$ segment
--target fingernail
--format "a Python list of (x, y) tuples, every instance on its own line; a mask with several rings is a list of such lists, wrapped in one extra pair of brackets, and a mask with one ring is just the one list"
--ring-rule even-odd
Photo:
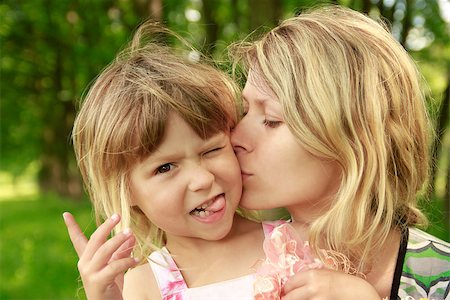
[(131, 234), (131, 229), (129, 228), (127, 228), (123, 230), (123, 234), (126, 236), (132, 235)]
[(119, 219), (119, 215), (115, 213), (115, 214), (112, 215), (111, 218), (112, 221), (117, 221)]

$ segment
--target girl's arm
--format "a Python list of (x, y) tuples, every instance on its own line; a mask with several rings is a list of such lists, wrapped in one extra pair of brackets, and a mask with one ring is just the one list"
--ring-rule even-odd
[(356, 276), (347, 274), (337, 271), (326, 269), (315, 269), (313, 270), (301, 271), (289, 279), (284, 287), (284, 295), (281, 300), (325, 299), (332, 300), (348, 300), (353, 299), (380, 300), (381, 298), (376, 291), (374, 287), (365, 280)]
[(104, 299), (123, 299), (122, 295), (124, 278), (124, 273), (130, 268), (136, 265), (136, 261), (130, 256), (135, 243), (135, 239), (133, 235), (129, 230), (116, 235), (110, 239), (107, 239), (115, 225), (119, 224), (120, 218), (118, 215), (114, 215), (98, 227), (89, 240), (85, 236), (72, 215), (66, 212), (63, 216), (70, 238), (79, 257), (78, 266), (86, 295), (89, 300)]

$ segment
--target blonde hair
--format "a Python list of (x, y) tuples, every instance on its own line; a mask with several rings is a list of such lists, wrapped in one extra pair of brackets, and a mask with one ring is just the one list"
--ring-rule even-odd
[(350, 9), (332, 6), (318, 8), (288, 19), (256, 41), (237, 44), (232, 47), (232, 56), (237, 63), (242, 62), (246, 70), (251, 69), (257, 73), (274, 92), (282, 105), (285, 121), (292, 132), (303, 146), (314, 155), (338, 163), (342, 170), (341, 184), (330, 209), (312, 223), (310, 227), (310, 241), (316, 252), (319, 247), (339, 251), (350, 257), (360, 272), (370, 266), (370, 255), (379, 250), (393, 228), (403, 230), (408, 226), (426, 223), (426, 219), (417, 207), (416, 194), (426, 181), (428, 173), (428, 121), (423, 94), (419, 86), (419, 75), (414, 63), (403, 48), (392, 36), (383, 24)]
[(151, 251), (164, 245), (164, 232), (150, 221), (139, 208), (130, 206), (132, 196), (130, 191), (129, 172), (132, 166), (152, 153), (162, 141), (169, 112), (176, 112), (203, 140), (221, 131), (228, 132), (237, 122), (236, 89), (232, 81), (224, 74), (208, 64), (189, 61), (167, 47), (151, 41), (152, 34), (158, 34), (157, 29), (167, 35), (168, 31), (149, 23), (141, 26), (135, 34), (130, 46), (120, 53), (116, 58), (98, 77), (88, 92), (76, 118), (73, 130), (73, 142), (80, 170), (95, 211), (97, 223), (115, 213), (120, 213), (122, 220), (116, 232), (128, 227), (132, 229), (137, 239), (134, 255), (141, 258)]

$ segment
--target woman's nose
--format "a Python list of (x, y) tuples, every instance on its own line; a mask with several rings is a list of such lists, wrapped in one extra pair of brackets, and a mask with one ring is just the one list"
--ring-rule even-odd
[(189, 189), (190, 190), (195, 192), (200, 190), (212, 188), (211, 187), (215, 179), (215, 177), (213, 173), (204, 166), (200, 164), (193, 166), (192, 172), (188, 175), (190, 176)]
[(247, 132), (248, 125), (247, 121), (248, 121), (246, 117), (244, 117), (235, 127), (232, 131), (231, 136), (231, 142), (235, 153), (238, 154), (248, 151), (249, 151), (249, 147), (250, 137), (246, 132)]

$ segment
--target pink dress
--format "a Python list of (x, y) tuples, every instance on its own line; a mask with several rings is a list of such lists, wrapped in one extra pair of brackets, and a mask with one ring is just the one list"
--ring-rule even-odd
[[(156, 251), (150, 254), (148, 260), (158, 284), (161, 294), (163, 300), (186, 300), (190, 299), (201, 300), (254, 300), (254, 290), (255, 274), (240, 277), (225, 281), (210, 284), (203, 286), (192, 288), (188, 287), (179, 269), (170, 254), (167, 248), (163, 247), (160, 251)], [(284, 221), (276, 221), (274, 222), (263, 222), (262, 224), (266, 240), (271, 235), (272, 231), (276, 226), (284, 223)]]
[(193, 288), (188, 287), (180, 271), (168, 250), (164, 247), (159, 251), (155, 251), (149, 256), (148, 260), (160, 290), (162, 300), (227, 300), (231, 299), (236, 300), (268, 299), (272, 300), (280, 299), (281, 290), (287, 279), (297, 272), (307, 269), (323, 267), (322, 263), (312, 256), (307, 242), (303, 242), (298, 236), (293, 228), (285, 221), (276, 221), (272, 222), (262, 222), (265, 238), (264, 244), (265, 260), (261, 260), (256, 273), (228, 280)]

